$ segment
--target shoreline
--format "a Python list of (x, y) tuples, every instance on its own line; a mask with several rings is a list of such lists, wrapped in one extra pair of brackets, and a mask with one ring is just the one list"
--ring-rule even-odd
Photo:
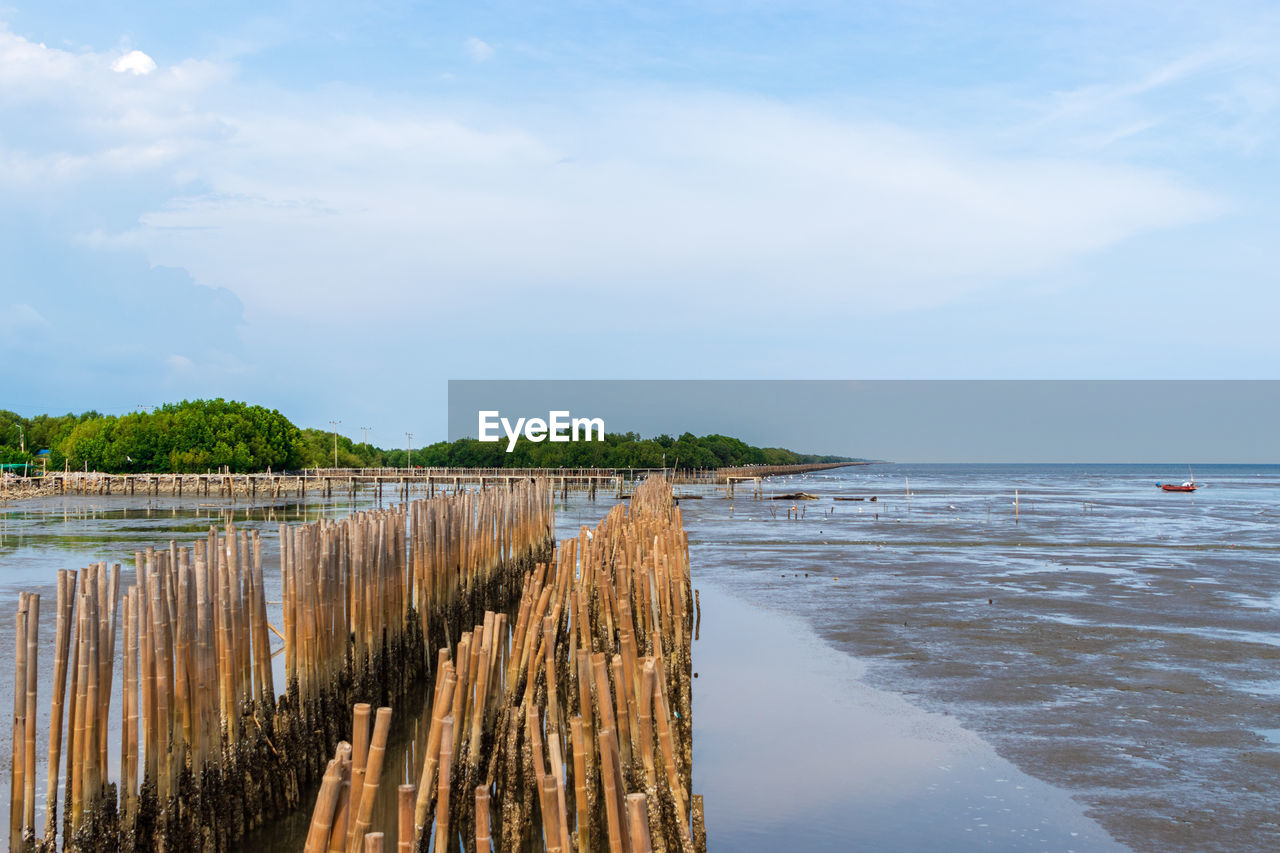
[[(874, 849), (884, 851), (948, 848), (953, 849), (1124, 851), (1130, 849), (1112, 838), (1067, 791), (1032, 777), (998, 755), (992, 745), (952, 717), (920, 708), (899, 694), (871, 686), (864, 679), (869, 664), (830, 646), (806, 621), (753, 603), (715, 579), (696, 578), (702, 598), (702, 626), (694, 647), (695, 787), (705, 794), (709, 850), (771, 850), (803, 840), (808, 850)], [(763, 779), (755, 767), (769, 769)]]

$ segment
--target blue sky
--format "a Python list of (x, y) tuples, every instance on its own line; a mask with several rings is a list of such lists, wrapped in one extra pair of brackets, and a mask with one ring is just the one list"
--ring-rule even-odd
[(125, 12), (98, 4), (0, 4), (0, 406), (26, 413), (92, 408), (115, 412), (185, 397), (222, 395), (276, 406), (302, 425), (372, 426), (375, 443), (444, 438), (447, 378), (1275, 378), (1280, 361), (1277, 119), (1280, 96), (1280, 11), (1266, 3), (816, 3), (132, 4)]

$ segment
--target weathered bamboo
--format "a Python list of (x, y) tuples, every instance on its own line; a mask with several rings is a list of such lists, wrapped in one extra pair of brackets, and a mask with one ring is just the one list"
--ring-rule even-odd
[(344, 742), (339, 745), (337, 753), (327, 766), (317, 798), (304, 848), (304, 853), (324, 853), (328, 846), (333, 827), (333, 821), (338, 805), (343, 779), (343, 750), (350, 751), (350, 746)]
[[(587, 637), (569, 600), (578, 553), (571, 547), (553, 561), (546, 543), (554, 520), (546, 481), (429, 500), (281, 529), (280, 577), (283, 648), (289, 681), (283, 696), (275, 696), (260, 536), (228, 525), (187, 547), (175, 543), (135, 552), (135, 582), (122, 591), (119, 566), (97, 565), (60, 576), (55, 652), (46, 840), (57, 849), (57, 791), (65, 789), (62, 843), (94, 850), (122, 842), (136, 849), (180, 849), (199, 837), (210, 849), (224, 849), (255, 826), (297, 804), (298, 790), (320, 781), (326, 802), (312, 814), (329, 818), (328, 840), (321, 822), (307, 849), (352, 850), (350, 840), (368, 834), (387, 735), (365, 757), (358, 786), (353, 758), (334, 769), (325, 758), (344, 737), (359, 737), (333, 711), (365, 701), (395, 699), (433, 668), (436, 682), (427, 750), (413, 760), (424, 769), (403, 842), (432, 833), (451, 842), (478, 829), (471, 797), (457, 797), (494, 773), (496, 731), (526, 692), (544, 707), (545, 745), (539, 748), (548, 831), (565, 850), (572, 844), (569, 813), (570, 737), (560, 695), (576, 707), (579, 686), (564, 666), (564, 632)], [(18, 833), (34, 834), (37, 613), (24, 598), (15, 702), (14, 812)], [(108, 729), (115, 692), (122, 693), (118, 803), (101, 803), (108, 788)], [(113, 670), (117, 653), (123, 662), (119, 679)], [(626, 695), (605, 705), (626, 706)], [(443, 661), (428, 667), (439, 650)]]
[(622, 793), (617, 788), (617, 774), (613, 763), (614, 747), (614, 739), (612, 729), (605, 725), (598, 735), (600, 749), (605, 811), (608, 829), (608, 842), (611, 853), (626, 853), (625, 828), (620, 801)]
[(10, 850), (20, 850), (24, 844), (23, 821), (25, 808), (24, 799), (25, 790), (24, 777), (26, 764), (25, 760), (26, 668), (28, 649), (26, 638), (28, 619), (28, 594), (22, 591), (19, 595), (18, 610), (15, 623), (15, 667), (14, 712), (12, 735), (11, 801), (10, 806)]
[[(687, 543), (667, 485), (657, 482), (637, 490), (630, 509), (618, 507), (598, 527), (562, 544), (555, 559), (526, 574), (512, 626), (495, 613), (459, 637), (448, 662), (440, 664), (430, 716), (433, 733), (445, 716), (457, 722), (440, 742), (429, 731), (414, 819), (416, 837), (425, 837), (431, 823), (430, 800), (435, 795), (434, 843), (438, 846), (454, 836), (453, 821), (460, 820), (459, 831), (475, 830), (477, 842), (484, 835), (479, 805), (452, 807), (448, 799), (454, 774), (476, 780), (479, 769), (488, 768), (482, 791), (498, 798), (504, 847), (541, 846), (549, 850), (693, 850), (689, 804), (690, 666), (688, 629), (694, 598), (689, 582)], [(560, 697), (567, 685), (571, 718), (563, 712)], [(427, 540), (417, 552), (426, 560), (436, 542)], [(538, 837), (527, 835), (533, 818)]]
[(46, 794), (46, 821), (44, 837), (46, 845), (53, 845), (56, 839), (57, 823), (57, 798), (59, 770), (63, 738), (63, 724), (72, 622), (74, 611), (76, 576), (73, 571), (63, 569), (58, 571), (55, 665), (49, 736), (49, 752)]
[[(373, 808), (380, 781), (385, 755), (386, 742), (390, 729), (392, 712), (389, 707), (378, 708), (364, 774), (364, 785), (355, 814), (354, 832), (357, 838), (363, 838), (368, 831), (372, 823)], [(358, 846), (349, 847), (349, 853), (358, 853)]]
[(370, 738), (369, 726), (371, 709), (369, 703), (357, 703), (353, 710), (353, 741), (351, 783), (352, 802), (348, 828), (346, 849), (350, 850), (360, 843), (362, 836), (357, 833), (359, 807), (364, 794), (364, 780), (368, 758)]
[(414, 812), (416, 800), (417, 786), (412, 784), (403, 784), (397, 787), (397, 853), (413, 853), (415, 844), (414, 821)]
[[(345, 853), (348, 836), (347, 829), (350, 823), (351, 805), (351, 780), (347, 778), (342, 781), (331, 835), (327, 848), (327, 853)], [(349, 766), (343, 769), (349, 777), (350, 770)]]
[(451, 714), (443, 720), (441, 739), (439, 775), (439, 784), (437, 796), (437, 813), (435, 843), (434, 849), (438, 851), (448, 850), (450, 816), (449, 803), (453, 759), (452, 750), (454, 719)]
[(451, 706), (456, 680), (451, 663), (447, 662), (439, 670), (438, 687), (433, 705), (430, 727), (423, 768), (419, 781), (417, 800), (415, 807), (415, 835), (421, 834), (425, 825), (430, 803), (434, 796), (436, 774), (439, 764), (441, 743), (444, 736), (444, 721), (447, 715), (446, 709)]

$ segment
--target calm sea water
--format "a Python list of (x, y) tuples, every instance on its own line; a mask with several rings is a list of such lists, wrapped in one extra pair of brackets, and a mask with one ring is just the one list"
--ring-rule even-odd
[(1022, 769), (1073, 792), (1115, 837), (1140, 850), (1280, 850), (1280, 487), (1280, 466), (1196, 466), (1195, 477), (1205, 488), (1193, 494), (1162, 493), (1153, 484), (1187, 479), (1186, 467), (1088, 465), (988, 466), (874, 465), (768, 481), (769, 495), (802, 490), (820, 497), (811, 501), (705, 498), (683, 502), (698, 572), (755, 602), (806, 621), (835, 648), (872, 662), (867, 678), (928, 708), (954, 715)]
[[(1102, 841), (1043, 789), (1001, 767), (964, 728), (994, 745), (1004, 759), (1052, 786), (1071, 792), (1114, 837), (1139, 850), (1280, 850), (1280, 467), (1196, 466), (1197, 494), (1165, 494), (1153, 487), (1156, 480), (1181, 482), (1188, 473), (1180, 466), (865, 466), (766, 482), (766, 497), (793, 490), (817, 494), (818, 500), (729, 500), (722, 491), (682, 489), (700, 498), (682, 501), (694, 555), (695, 585), (705, 585), (703, 645), (694, 645), (696, 788), (708, 796), (709, 834), (717, 850), (772, 850), (783, 840), (810, 841), (812, 849), (845, 849), (856, 838), (868, 849), (1098, 849)], [(19, 589), (45, 592), (41, 660), (52, 661), (54, 572), (100, 560), (124, 562), (127, 583), (134, 548), (174, 538), (186, 543), (223, 519), (224, 506), (176, 507), (164, 501), (69, 499), (0, 506), (0, 613), (11, 613)], [(948, 797), (904, 801), (927, 807), (883, 808), (885, 791), (912, 766), (948, 774)], [(267, 567), (275, 565), (274, 528), (279, 521), (347, 513), (347, 502), (272, 510), (236, 508), (239, 523), (263, 527)], [(559, 515), (560, 536), (596, 522), (610, 503), (572, 499)], [(749, 785), (733, 763), (768, 739), (772, 766)], [(825, 644), (820, 650), (787, 645), (781, 624), (806, 624)], [(787, 812), (780, 785), (808, 781), (807, 811)], [(736, 730), (742, 750), (716, 749), (699, 731)], [(0, 657), (13, 660), (11, 615), (0, 620)], [(848, 693), (849, 682), (867, 682), (897, 695), (888, 698)], [(725, 672), (734, 672), (735, 694), (698, 657)], [(12, 703), (12, 678), (0, 680), (0, 708)], [(276, 849), (289, 849), (298, 828), (282, 829)], [(792, 664), (829, 653), (848, 663)], [(735, 626), (717, 625), (716, 612), (734, 612)], [(882, 732), (886, 717), (900, 723), (890, 740)], [(697, 780), (704, 770), (721, 788), (705, 789)], [(913, 717), (902, 697), (933, 715)], [(735, 824), (716, 826), (713, 807)], [(8, 774), (0, 778), (0, 798), (7, 801)], [(8, 754), (8, 731), (0, 734), (0, 750)], [(759, 620), (761, 606), (780, 621)]]

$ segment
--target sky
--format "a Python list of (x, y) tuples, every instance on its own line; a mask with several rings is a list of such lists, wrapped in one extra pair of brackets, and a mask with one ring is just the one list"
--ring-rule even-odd
[(1268, 2), (1017, 2), (297, 3), (9, 3), (0, 0), (0, 407), (22, 412), (123, 411), (184, 398), (222, 396), (276, 407), (300, 425), (339, 428), (387, 447), (445, 438), (448, 379), (588, 378), (1019, 379), (1278, 379), (1280, 285), (1280, 8)]

